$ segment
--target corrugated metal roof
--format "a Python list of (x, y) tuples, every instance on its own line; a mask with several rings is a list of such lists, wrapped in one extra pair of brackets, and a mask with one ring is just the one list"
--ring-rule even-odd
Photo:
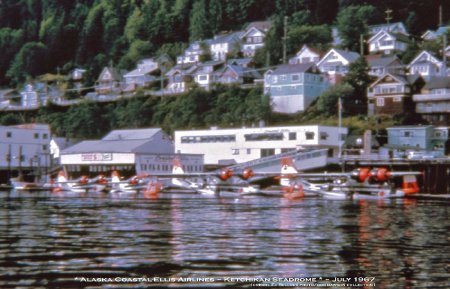
[(104, 137), (101, 139), (106, 141), (115, 140), (146, 140), (150, 139), (156, 134), (162, 131), (161, 130), (160, 128), (149, 128), (147, 129), (130, 129), (114, 130), (112, 131)]

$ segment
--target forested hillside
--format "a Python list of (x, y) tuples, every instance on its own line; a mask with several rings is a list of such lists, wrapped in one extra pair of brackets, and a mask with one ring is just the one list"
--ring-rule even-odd
[[(356, 17), (343, 10), (352, 5), (367, 5), (364, 24), (384, 23), (386, 15), (384, 11), (388, 8), (393, 10), (390, 21), (403, 21), (411, 34), (418, 35), (426, 29), (436, 28), (439, 21), (439, 4), (444, 6), (444, 21), (448, 21), (449, 1), (443, 0), (262, 0), (52, 0), (2, 0), (0, 7), (0, 85), (5, 86), (19, 85), (29, 77), (33, 77), (45, 73), (66, 73), (75, 67), (82, 67), (88, 70), (88, 81), (94, 81), (103, 66), (111, 64), (119, 68), (130, 69), (141, 58), (165, 53), (173, 58), (180, 53), (189, 41), (208, 38), (219, 32), (241, 29), (247, 23), (257, 20), (273, 19), (275, 23), (274, 31), (280, 30), (283, 17), (289, 16), (289, 53), (299, 48), (295, 43), (302, 42), (323, 43), (330, 40), (328, 34), (324, 32), (333, 24), (347, 25), (350, 30), (361, 29), (360, 23), (354, 23)], [(280, 62), (279, 40), (267, 44), (267, 49), (273, 49), (271, 63)], [(281, 37), (281, 33), (273, 33), (275, 39)], [(341, 24), (336, 20), (340, 12)]]

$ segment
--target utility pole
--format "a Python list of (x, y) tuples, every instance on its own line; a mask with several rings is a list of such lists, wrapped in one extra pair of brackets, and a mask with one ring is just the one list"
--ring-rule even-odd
[(288, 16), (285, 16), (284, 19), (284, 28), (283, 45), (283, 64), (286, 64), (286, 59), (287, 41), (287, 26)]
[[(385, 19), (388, 25), (390, 24), (390, 20), (393, 18), (389, 15), (393, 12), (392, 10), (388, 8), (386, 11), (385, 9), (386, 17)], [(389, 26), (388, 29), (389, 31)]]
[(442, 13), (443, 13), (442, 5), (443, 4), (439, 5), (439, 22), (438, 26), (441, 27), (443, 26), (443, 17)]
[(360, 34), (360, 52), (361, 58), (364, 54), (364, 41), (363, 34)]
[(446, 75), (447, 65), (446, 53), (447, 39), (447, 34), (444, 34), (443, 37), (443, 70), (441, 74), (445, 76)]

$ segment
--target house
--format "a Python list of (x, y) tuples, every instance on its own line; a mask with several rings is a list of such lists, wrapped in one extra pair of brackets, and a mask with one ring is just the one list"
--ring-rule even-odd
[(448, 147), (449, 134), (448, 127), (441, 127), (430, 125), (423, 125), (419, 126), (400, 126), (387, 128), (388, 140), (387, 146), (398, 151), (419, 151), (427, 153), (430, 156), (443, 156), (447, 153)]
[(329, 82), (333, 84), (339, 83), (343, 76), (348, 72), (349, 64), (353, 62), (359, 58), (359, 54), (355, 52), (340, 50), (341, 49), (332, 48), (327, 52), (317, 64), (317, 67), (323, 72), (328, 74)]
[(168, 79), (168, 83), (163, 93), (173, 94), (182, 93), (187, 91), (189, 85), (193, 83), (193, 78), (192, 74), (196, 67), (195, 65), (183, 64), (178, 64), (170, 69), (166, 74), (166, 76)]
[(62, 92), (54, 86), (45, 84), (41, 82), (37, 82), (33, 83), (28, 83), (20, 93), (21, 97), (21, 106), (24, 108), (38, 108), (39, 106), (46, 105), (49, 100), (56, 99), (60, 98), (62, 96)]
[(271, 101), (273, 104), (272, 110), (277, 112), (284, 113), (294, 113), (305, 110), (320, 94), (328, 88), (328, 83), (325, 76), (322, 74), (314, 63), (301, 63), (303, 64), (285, 65), (280, 65), (273, 69), (268, 70), (264, 76), (264, 92), (270, 95)]
[(268, 32), (271, 27), (271, 21), (258, 21), (250, 23), (245, 29), (243, 34), (242, 32), (240, 37), (242, 42), (242, 52), (245, 57), (254, 57), (256, 50), (262, 48), (264, 45), (265, 38)]
[(442, 26), (437, 29), (438, 30), (432, 31), (434, 30), (428, 30), (424, 33), (421, 36), (422, 39), (426, 41), (433, 40), (437, 39), (437, 38), (441, 37), (447, 33), (447, 31), (450, 31), (450, 26)]
[(227, 64), (220, 70), (216, 74), (216, 82), (224, 84), (240, 84), (238, 85), (252, 84), (258, 79), (262, 78), (261, 74), (255, 69), (232, 64)]
[(387, 114), (391, 115), (404, 113), (413, 112), (413, 108), (412, 95), (420, 91), (424, 84), (424, 80), (418, 75), (403, 75), (390, 73), (386, 73), (369, 86), (368, 91), (368, 115), (381, 114)]
[(420, 74), (424, 79), (428, 79), (434, 76), (445, 76), (447, 71), (445, 66), (442, 61), (437, 58), (431, 53), (427, 51), (422, 51), (414, 58), (408, 66), (410, 74)]
[(126, 86), (125, 91), (133, 91), (139, 87), (148, 87), (150, 84), (160, 80), (161, 76), (161, 71), (158, 63), (152, 58), (148, 59), (143, 59), (137, 64), (137, 68), (129, 72), (124, 75), (125, 85)]
[(371, 37), (368, 41), (369, 47), (369, 53), (374, 54), (394, 54), (399, 53), (406, 51), (407, 47), (411, 42), (408, 36), (402, 33), (389, 32), (382, 30), (376, 34)]
[[(395, 23), (370, 25), (368, 29), (369, 36), (372, 36), (382, 31), (390, 32), (395, 33), (400, 33), (405, 35), (409, 35), (404, 24), (401, 22), (393, 22)], [(336, 26), (333, 26), (332, 29), (333, 46), (338, 46), (342, 44), (342, 40), (340, 37), (339, 32)]]
[(215, 81), (216, 74), (214, 73), (225, 64), (224, 63), (223, 61), (206, 61), (208, 62), (200, 63), (196, 64), (194, 69), (191, 73), (192, 76), (195, 83), (197, 83), (199, 86), (208, 90), (210, 87)]
[(112, 67), (104, 67), (97, 81), (97, 85), (95, 87), (96, 92), (101, 95), (104, 94), (116, 94), (122, 92), (122, 85), (123, 79), (122, 72)]
[(436, 77), (436, 76), (429, 79), (423, 88), (421, 92), (413, 95), (413, 100), (415, 103), (415, 112), (421, 114), (424, 119), (433, 124), (442, 124), (448, 125), (450, 118), (450, 76), (444, 77)]
[(74, 81), (81, 81), (83, 78), (87, 70), (85, 69), (79, 68), (74, 68), (70, 74), (70, 79), (72, 79)]
[(322, 50), (315, 48), (308, 47), (307, 45), (304, 45), (296, 54), (295, 56), (289, 59), (289, 64), (296, 64), (312, 62), (316, 64), (320, 61), (321, 57), (323, 57), (325, 53)]
[(377, 78), (387, 73), (401, 74), (405, 74), (406, 67), (400, 60), (397, 56), (370, 55), (367, 55), (366, 58), (369, 68), (369, 75)]
[(174, 153), (174, 145), (170, 137), (159, 128), (143, 128), (141, 129), (130, 129), (114, 130), (109, 133), (100, 140), (89, 140), (80, 142), (72, 146), (63, 149), (60, 153), (61, 164), (66, 172), (74, 178), (81, 175), (96, 176), (100, 174), (111, 175), (111, 171), (118, 170), (122, 176), (127, 177), (140, 174), (163, 173), (170, 173), (172, 170), (172, 163), (173, 159), (178, 158), (183, 162), (189, 172), (198, 172), (203, 171), (203, 155), (183, 155)]
[(234, 32), (226, 34), (213, 36), (215, 38), (209, 41), (210, 49), (211, 56), (213, 60), (218, 61), (224, 61), (227, 59), (227, 55), (232, 54), (237, 54), (241, 49), (241, 40), (240, 38), (243, 33), (242, 31), (237, 31), (239, 32)]
[(212, 40), (207, 40), (203, 41), (198, 41), (192, 42), (186, 50), (185, 50), (183, 55), (177, 57), (177, 65), (182, 64), (195, 64), (193, 63), (201, 62), (201, 56), (210, 53), (208, 50), (210, 46), (210, 41)]

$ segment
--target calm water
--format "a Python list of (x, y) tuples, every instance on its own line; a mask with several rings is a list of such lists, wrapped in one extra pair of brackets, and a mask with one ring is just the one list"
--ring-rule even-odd
[[(334, 201), (312, 198), (296, 201), (273, 197), (222, 198), (202, 196), (194, 194), (161, 194), (158, 199), (146, 199), (141, 197), (92, 195), (52, 195), (48, 193), (17, 193), (0, 192), (0, 288), (141, 288), (184, 287), (195, 288), (201, 285), (209, 287), (232, 286), (251, 287), (256, 283), (225, 279), (226, 277), (307, 278), (343, 278), (366, 277), (375, 279), (365, 283), (376, 286), (371, 288), (450, 288), (450, 208), (448, 202), (426, 201), (351, 202), (347, 201)], [(176, 282), (168, 278), (199, 278), (195, 282)], [(276, 286), (290, 285), (304, 288), (298, 281), (287, 283), (283, 281)], [(205, 285), (202, 278), (214, 278), (214, 282)], [(119, 279), (132, 277), (145, 279)]]

